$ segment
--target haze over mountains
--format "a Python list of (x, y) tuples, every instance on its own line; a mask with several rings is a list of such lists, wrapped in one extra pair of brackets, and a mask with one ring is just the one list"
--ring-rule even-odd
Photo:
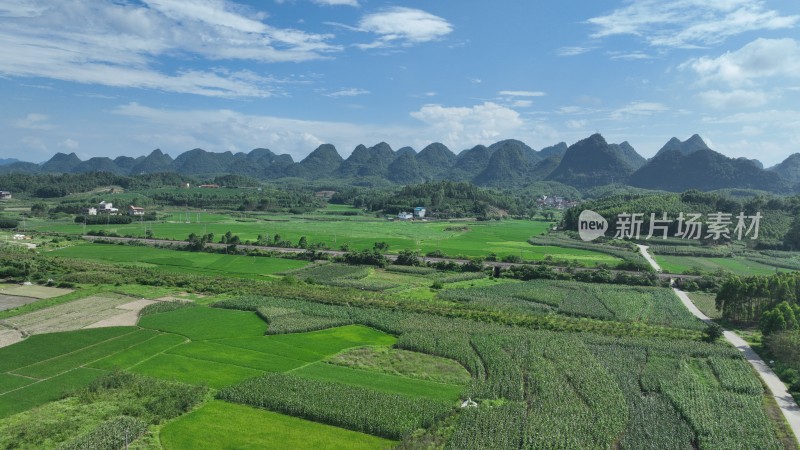
[(502, 188), (523, 187), (537, 181), (552, 181), (583, 189), (610, 184), (626, 184), (636, 187), (674, 191), (693, 189), (709, 190), (729, 188), (757, 189), (780, 193), (800, 192), (800, 153), (794, 154), (776, 166), (766, 169), (756, 160), (729, 158), (709, 148), (700, 136), (695, 135), (684, 141), (672, 137), (649, 161), (643, 157), (627, 142), (609, 144), (600, 134), (595, 134), (570, 146), (562, 142), (537, 151), (520, 141), (511, 139), (500, 141), (489, 146), (479, 145), (456, 154), (441, 143), (432, 143), (418, 152), (408, 146), (394, 151), (385, 141), (368, 148), (361, 144), (344, 160), (333, 145), (324, 143), (299, 162), (295, 162), (290, 155), (273, 153), (270, 149), (258, 148), (246, 153), (216, 153), (194, 148), (174, 158), (156, 149), (148, 155), (135, 158), (123, 156), (115, 158), (97, 157), (82, 161), (74, 154), (58, 153), (45, 163), (10, 162), (0, 166), (0, 173), (81, 173), (101, 171), (127, 175), (166, 172), (202, 176), (230, 173), (268, 180), (290, 177), (313, 180), (355, 180), (359, 179), (386, 180), (393, 183), (409, 184), (442, 179), (473, 182), (478, 185)]

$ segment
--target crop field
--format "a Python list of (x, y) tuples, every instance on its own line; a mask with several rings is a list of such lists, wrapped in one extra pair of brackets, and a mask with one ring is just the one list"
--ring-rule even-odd
[(252, 407), (220, 401), (214, 401), (201, 408), (165, 426), (161, 432), (161, 442), (165, 450), (180, 449), (212, 450), (242, 448), (289, 448), (301, 450), (351, 449), (356, 450), (378, 450), (392, 447), (396, 442), (366, 434), (343, 429)]
[[(518, 220), (475, 222), (458, 222), (460, 230), (463, 225), (465, 231), (453, 231), (453, 222), (412, 222), (344, 216), (277, 216), (265, 215), (257, 220), (240, 221), (221, 215), (205, 217), (201, 215), (201, 222), (185, 223), (180, 221), (147, 223), (146, 228), (157, 238), (179, 240), (184, 240), (192, 233), (199, 235), (213, 233), (217, 239), (229, 231), (244, 241), (256, 241), (258, 235), (280, 236), (281, 240), (297, 243), (301, 236), (306, 236), (309, 243), (322, 243), (335, 250), (345, 245), (352, 249), (369, 249), (377, 242), (387, 242), (390, 253), (405, 249), (418, 250), (425, 253), (437, 250), (449, 256), (483, 256), (494, 253), (501, 257), (511, 255), (533, 260), (539, 260), (549, 257), (561, 260), (578, 260), (590, 265), (602, 263), (612, 264), (620, 260), (609, 255), (589, 250), (564, 248), (555, 246), (535, 246), (528, 243), (528, 239), (546, 231), (550, 225), (546, 222)], [(83, 225), (65, 222), (31, 222), (31, 228), (40, 231), (52, 231), (70, 234), (84, 234)], [(146, 225), (135, 223), (126, 225), (96, 225), (88, 227), (86, 231), (101, 230), (111, 233), (144, 237)]]
[(111, 318), (124, 312), (116, 308), (130, 302), (135, 299), (128, 297), (111, 294), (92, 296), (9, 318), (4, 320), (8, 324), (29, 334), (39, 334), (80, 329), (102, 320)]
[[(605, 336), (522, 330), (456, 319), (342, 307), (316, 305), (264, 298), (262, 308), (285, 310), (272, 320), (279, 321), (293, 310), (298, 314), (337, 317), (345, 313), (355, 322), (398, 334), (397, 347), (454, 359), (470, 370), (473, 380), (461, 395), (479, 401), (479, 407), (460, 411), (447, 448), (610, 448), (622, 438), (624, 448), (782, 448), (761, 404), (764, 393), (752, 370), (733, 347), (688, 340)], [(265, 408), (391, 438), (402, 432), (398, 426), (411, 420), (427, 420), (409, 403), (403, 421), (379, 411), (361, 416), (361, 411), (373, 411), (359, 401), (370, 388), (348, 381), (354, 390), (343, 386), (324, 364), (313, 364), (284, 375), (274, 374), (246, 381), (220, 391), (218, 398)], [(318, 399), (338, 398), (334, 391), (347, 398), (347, 407)], [(394, 395), (371, 386), (369, 395)], [(256, 299), (250, 298), (242, 300), (242, 308), (252, 308)], [(303, 371), (324, 371), (312, 379), (303, 376)], [(386, 400), (376, 396), (368, 403), (381, 405)], [(432, 403), (427, 410), (438, 411)]]
[(135, 264), (183, 273), (199, 273), (213, 275), (220, 275), (244, 278), (260, 278), (283, 271), (301, 268), (308, 262), (281, 258), (259, 257), (251, 257), (240, 255), (227, 255), (198, 252), (189, 252), (138, 246), (103, 244), (91, 244), (90, 243), (55, 250), (51, 254), (55, 256), (71, 258)]
[(507, 283), (494, 286), (446, 290), (438, 294), (442, 299), (468, 303), (475, 306), (521, 312), (557, 312), (563, 314), (588, 317), (625, 322), (637, 322), (700, 330), (706, 326), (686, 310), (671, 290), (665, 288), (637, 287), (543, 280), (536, 280), (523, 283)]
[(658, 255), (654, 255), (655, 260), (665, 272), (678, 274), (698, 269), (704, 272), (716, 272), (718, 271), (727, 272), (739, 275), (766, 275), (790, 271), (788, 269), (772, 266), (739, 257), (725, 258), (705, 257)]

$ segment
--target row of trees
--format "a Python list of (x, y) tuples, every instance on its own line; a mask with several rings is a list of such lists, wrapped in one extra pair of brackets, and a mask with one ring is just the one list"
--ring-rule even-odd
[(800, 272), (794, 272), (764, 276), (732, 276), (723, 283), (716, 297), (716, 308), (722, 312), (725, 319), (749, 322), (757, 322), (761, 320), (765, 312), (774, 308), (780, 303), (784, 302), (791, 306), (797, 305), (800, 298)]

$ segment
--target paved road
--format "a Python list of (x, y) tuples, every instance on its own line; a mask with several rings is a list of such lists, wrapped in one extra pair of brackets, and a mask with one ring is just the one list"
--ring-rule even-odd
[(654, 269), (658, 272), (662, 272), (662, 268), (660, 266), (649, 253), (647, 250), (649, 246), (638, 244), (635, 245), (639, 248), (642, 255)]
[[(800, 409), (794, 399), (789, 393), (785, 385), (771, 369), (743, 339), (733, 332), (724, 330), (724, 338), (740, 351), (744, 357), (755, 369), (775, 399), (785, 418), (796, 438), (800, 443)], [(694, 316), (707, 323), (711, 324), (713, 321), (699, 310), (684, 291), (673, 287), (674, 292), (685, 306)], [(641, 253), (651, 264), (653, 268), (660, 271), (660, 267), (656, 264), (647, 251), (647, 246), (639, 245)]]

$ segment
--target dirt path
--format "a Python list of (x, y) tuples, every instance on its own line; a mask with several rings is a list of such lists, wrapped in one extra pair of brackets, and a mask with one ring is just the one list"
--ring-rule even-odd
[[(727, 341), (741, 352), (746, 360), (752, 365), (771, 393), (790, 427), (796, 439), (800, 442), (800, 409), (794, 399), (789, 393), (785, 385), (771, 369), (743, 339), (731, 331), (725, 331), (724, 336)], [(714, 322), (700, 311), (685, 292), (677, 288), (673, 287), (675, 293), (684, 305), (695, 317), (709, 324)], [(656, 271), (661, 269), (651, 257), (647, 251), (648, 246), (638, 245), (642, 254)]]

